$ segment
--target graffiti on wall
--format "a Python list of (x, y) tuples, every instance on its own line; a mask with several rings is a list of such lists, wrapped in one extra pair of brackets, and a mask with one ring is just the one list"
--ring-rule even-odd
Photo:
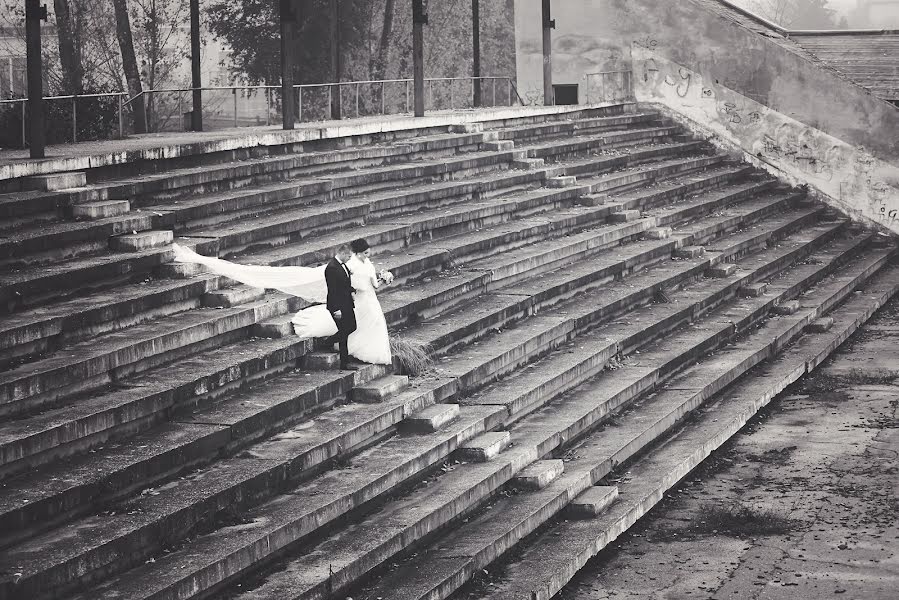
[(808, 184), (839, 208), (852, 215), (882, 225), (899, 234), (899, 168), (876, 158), (863, 147), (850, 145), (820, 130), (802, 123), (713, 81), (704, 81), (701, 75), (661, 57), (652, 41), (641, 40), (634, 43), (633, 53), (638, 100), (661, 102), (706, 129), (731, 146), (735, 145), (779, 175), (800, 183)]

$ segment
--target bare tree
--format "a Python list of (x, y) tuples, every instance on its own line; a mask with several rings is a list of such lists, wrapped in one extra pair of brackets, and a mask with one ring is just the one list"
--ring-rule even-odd
[(835, 11), (828, 7), (828, 0), (749, 0), (747, 4), (749, 8), (761, 16), (785, 28), (831, 29), (837, 26)]
[(389, 51), (393, 33), (393, 23), (395, 8), (395, 0), (386, 0), (380, 40), (379, 42), (378, 55), (376, 66), (372, 71), (372, 79), (384, 79), (389, 58)]
[(112, 0), (116, 19), (116, 30), (122, 58), (123, 69), (132, 101), (134, 120), (134, 128), (136, 133), (146, 133), (146, 123), (145, 100), (143, 95), (140, 74), (135, 53), (129, 15), (126, 0)]
[(83, 90), (84, 73), (82, 64), (81, 47), (77, 34), (79, 29), (77, 21), (77, 14), (73, 14), (69, 0), (54, 0), (54, 12), (56, 21), (59, 50), (59, 55), (62, 71), (62, 85), (64, 90), (71, 94), (80, 94)]

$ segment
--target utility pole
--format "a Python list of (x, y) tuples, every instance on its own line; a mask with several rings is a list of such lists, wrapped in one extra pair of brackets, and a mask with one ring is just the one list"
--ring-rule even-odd
[(543, 47), (543, 68), (544, 90), (544, 104), (549, 106), (554, 104), (554, 95), (552, 81), (552, 31), (555, 27), (555, 22), (551, 17), (550, 0), (542, 0)]
[(472, 31), (473, 53), (473, 87), (474, 91), (473, 104), (474, 107), (480, 107), (482, 103), (481, 74), (480, 37), (480, 27), (479, 0), (472, 0)]
[(192, 89), (192, 101), (193, 107), (191, 115), (191, 129), (194, 131), (203, 131), (202, 114), (202, 92), (200, 54), (200, 30), (199, 7), (199, 0), (190, 0), (189, 6), (190, 14), (191, 53)]
[(296, 13), (293, 0), (280, 0), (280, 40), (281, 62), (282, 112), (282, 125), (284, 130), (293, 130), (295, 125), (295, 115), (294, 110), (295, 106), (294, 89), (294, 59), (293, 54), (294, 50), (295, 30), (298, 15)]
[(26, 0), (26, 57), (29, 123), (29, 149), (31, 158), (45, 158), (46, 131), (43, 95), (43, 88), (40, 23), (47, 20), (47, 8), (39, 4), (39, 0)]
[[(330, 0), (330, 47), (331, 79), (333, 83), (339, 83), (341, 79), (340, 33), (339, 20), (339, 0)], [(339, 121), (342, 117), (342, 91), (340, 85), (333, 85), (331, 88), (331, 118)]]
[(424, 57), (423, 27), (428, 21), (425, 0), (413, 0), (413, 67), (414, 89), (414, 111), (415, 117), (423, 117), (425, 112)]

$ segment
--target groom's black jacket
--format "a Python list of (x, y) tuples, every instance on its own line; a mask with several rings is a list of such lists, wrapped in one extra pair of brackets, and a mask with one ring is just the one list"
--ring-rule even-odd
[(354, 305), (351, 282), (347, 272), (342, 265), (336, 258), (332, 258), (327, 265), (325, 271), (325, 275), (327, 287), (327, 308), (332, 313), (339, 310), (343, 312), (352, 312)]

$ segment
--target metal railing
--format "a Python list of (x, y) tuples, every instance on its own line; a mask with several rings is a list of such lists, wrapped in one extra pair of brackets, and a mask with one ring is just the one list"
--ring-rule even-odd
[[(44, 101), (56, 101), (69, 100), (71, 103), (72, 125), (71, 124), (73, 142), (78, 142), (78, 128), (77, 124), (78, 106), (78, 100), (94, 98), (110, 98), (114, 97), (118, 99), (119, 136), (124, 137), (123, 106), (126, 98), (128, 97), (127, 93), (97, 93), (95, 94), (65, 95), (49, 96), (43, 98)], [(7, 104), (19, 104), (21, 112), (21, 138), (23, 147), (27, 146), (26, 131), (27, 125), (26, 110), (28, 98), (14, 98), (12, 99), (0, 99), (0, 106)]]
[[(341, 115), (346, 116), (347, 100), (355, 117), (411, 113), (413, 79), (370, 80), (294, 85), (296, 121), (330, 119), (333, 90), (337, 89)], [(168, 127), (173, 111), (180, 124), (176, 130), (188, 129), (187, 108), (193, 110), (192, 99), (184, 97), (193, 93), (193, 87), (144, 90), (132, 98), (126, 93), (109, 93), (49, 96), (44, 101), (70, 101), (72, 142), (79, 141), (78, 100), (92, 98), (117, 98), (118, 137), (126, 137), (127, 111), (133, 112), (133, 102), (142, 97), (151, 100), (145, 114), (148, 121), (155, 117), (155, 122), (146, 124), (145, 130), (161, 131)], [(269, 125), (280, 120), (281, 85), (202, 86), (205, 106), (209, 93), (230, 93), (230, 102), (218, 98), (211, 109), (204, 111), (204, 121), (236, 127), (243, 125)], [(474, 107), (475, 87), (480, 86), (483, 106), (511, 106), (516, 103), (525, 104), (514, 85), (511, 76), (485, 77), (450, 77), (425, 79), (426, 106), (431, 110), (452, 109)], [(22, 117), (22, 147), (27, 146), (26, 119), (27, 98), (0, 100), (0, 106), (19, 103)], [(167, 115), (160, 117), (157, 110), (151, 110), (152, 100), (162, 95), (174, 96), (175, 101), (169, 108)], [(260, 101), (264, 97), (264, 107)]]

